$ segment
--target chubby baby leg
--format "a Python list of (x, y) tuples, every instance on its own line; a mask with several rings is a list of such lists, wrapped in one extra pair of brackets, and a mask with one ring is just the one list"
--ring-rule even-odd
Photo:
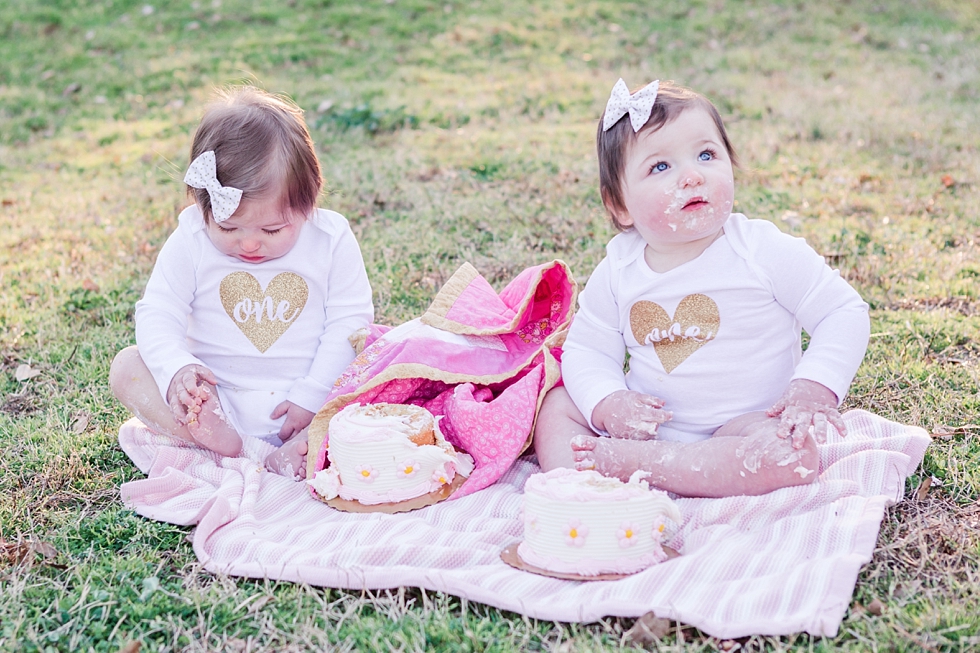
[(699, 442), (687, 443), (658, 440), (636, 440), (601, 437), (594, 433), (562, 387), (550, 392), (543, 403), (535, 430), (534, 443), (539, 462), (544, 472), (559, 467), (596, 470), (605, 475), (626, 480), (639, 469), (650, 473), (647, 479), (653, 486), (684, 496), (699, 497), (716, 497), (763, 494), (784, 487), (810, 483), (817, 477), (818, 457), (815, 440), (807, 436), (801, 448), (794, 448), (792, 440), (777, 436), (779, 418), (768, 418), (764, 412), (746, 414), (720, 428), (713, 437)]
[(775, 425), (766, 425), (743, 437), (718, 437), (694, 443), (655, 441), (637, 441), (580, 435), (570, 442), (576, 468), (593, 468), (605, 475), (627, 480), (632, 473), (641, 470), (651, 473), (646, 478), (654, 486), (683, 496), (698, 497), (717, 497), (764, 494), (777, 489), (812, 482), (817, 476), (818, 459), (815, 442), (809, 437), (801, 449), (795, 449), (790, 441), (776, 436)]
[(110, 368), (109, 379), (110, 388), (116, 398), (150, 429), (156, 432), (170, 435), (187, 440), (191, 439), (185, 428), (178, 424), (173, 415), (171, 410), (161, 395), (157, 385), (135, 346), (129, 346), (120, 351), (115, 357)]
[(266, 469), (297, 481), (305, 479), (307, 472), (308, 436), (307, 428), (285, 442), (281, 447), (267, 456), (264, 462)]
[(214, 423), (221, 413), (214, 386), (200, 389), (209, 393), (197, 404), (194, 419), (185, 424), (178, 421), (173, 411), (161, 395), (157, 385), (135, 346), (124, 348), (114, 359), (110, 371), (109, 380), (111, 389), (116, 398), (128, 408), (151, 430), (198, 444), (226, 456), (236, 456), (240, 453), (242, 445), (241, 439), (231, 426), (222, 420), (216, 429)]
[(751, 414), (756, 416), (744, 425), (741, 437), (714, 436), (709, 442), (722, 439), (721, 448), (728, 449), (733, 443), (729, 441), (742, 439), (735, 447), (736, 468), (741, 479), (757, 474), (759, 486), (775, 488), (807, 484), (815, 480), (819, 472), (819, 456), (816, 442), (812, 435), (806, 437), (798, 448), (792, 439), (778, 435), (780, 419)]
[[(653, 486), (684, 496), (699, 497), (716, 497), (763, 494), (780, 488), (810, 483), (816, 478), (818, 471), (818, 454), (813, 437), (807, 437), (801, 448), (795, 448), (790, 440), (777, 436), (779, 419), (765, 417), (761, 419), (745, 419), (739, 436), (720, 436), (693, 443), (662, 441), (639, 441), (601, 437), (594, 434), (577, 433), (567, 438), (571, 460), (562, 466), (583, 469), (594, 469), (605, 475), (627, 480), (637, 470), (649, 472), (647, 479)], [(546, 470), (554, 467), (542, 462), (542, 467)]]
[(571, 443), (579, 436), (590, 436), (595, 437), (595, 433), (572, 401), (564, 387), (555, 387), (547, 394), (542, 404), (535, 426), (533, 442), (539, 463), (545, 472), (557, 468), (575, 468), (577, 463)]

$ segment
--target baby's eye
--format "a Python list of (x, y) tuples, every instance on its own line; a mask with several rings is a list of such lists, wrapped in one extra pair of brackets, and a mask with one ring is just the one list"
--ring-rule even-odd
[(221, 232), (228, 233), (235, 231), (235, 228), (226, 228), (216, 223), (216, 225)]
[(653, 165), (651, 169), (651, 173), (662, 172), (668, 169), (669, 165), (664, 162), (660, 162), (654, 165)]
[(264, 233), (268, 234), (269, 235), (274, 235), (279, 233), (282, 229), (281, 227), (276, 229), (271, 230), (267, 229), (263, 229)]
[(699, 161), (709, 161), (715, 158), (715, 153), (710, 150), (704, 150), (699, 155)]

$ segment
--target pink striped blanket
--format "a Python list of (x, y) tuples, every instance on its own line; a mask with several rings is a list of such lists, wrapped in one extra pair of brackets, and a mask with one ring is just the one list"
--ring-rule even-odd
[(205, 568), (215, 573), (293, 581), (336, 588), (369, 589), (411, 586), (444, 592), (544, 620), (588, 622), (607, 616), (637, 617), (647, 612), (686, 623), (719, 638), (804, 632), (829, 636), (836, 634), (849, 604), (860, 567), (871, 559), (885, 508), (902, 499), (906, 480), (921, 461), (930, 437), (921, 429), (894, 423), (863, 411), (845, 413), (850, 435), (820, 447), (821, 473), (814, 485), (780, 490), (763, 496), (678, 500), (685, 520), (666, 542), (682, 555), (623, 580), (594, 582), (556, 580), (513, 569), (500, 560), (500, 550), (522, 538), (520, 513), (522, 484), (537, 468), (532, 459), (519, 458), (496, 483), (480, 491), (413, 512), (393, 515), (343, 513), (310, 498), (304, 485), (264, 471), (260, 462), (272, 447), (250, 438), (243, 458), (224, 458), (172, 438), (153, 434), (134, 419), (120, 427), (120, 445), (148, 478), (122, 485), (123, 502), (145, 517), (182, 525), (197, 525), (192, 534), (193, 549)]

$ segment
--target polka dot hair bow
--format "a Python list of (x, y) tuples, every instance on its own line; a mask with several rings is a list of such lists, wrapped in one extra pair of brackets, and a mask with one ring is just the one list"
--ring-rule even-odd
[(209, 150), (198, 156), (190, 165), (184, 178), (184, 182), (191, 187), (201, 189), (207, 189), (210, 198), (213, 218), (219, 223), (229, 218), (239, 206), (243, 191), (232, 187), (222, 186), (218, 181), (216, 175), (216, 160), (214, 150)]
[(620, 78), (614, 86), (606, 106), (603, 122), (603, 131), (607, 131), (628, 113), (634, 133), (638, 132), (648, 121), (657, 96), (659, 85), (659, 80), (652, 82), (631, 96), (624, 80)]

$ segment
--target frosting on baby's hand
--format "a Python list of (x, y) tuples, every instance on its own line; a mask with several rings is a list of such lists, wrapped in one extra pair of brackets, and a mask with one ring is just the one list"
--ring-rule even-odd
[(820, 443), (826, 442), (828, 431), (828, 425), (832, 425), (842, 436), (846, 436), (847, 430), (841, 415), (837, 409), (837, 396), (822, 384), (804, 379), (796, 379), (791, 382), (782, 396), (767, 412), (768, 417), (781, 417), (776, 436), (783, 438), (791, 438), (794, 448), (801, 448), (807, 436), (812, 434), (816, 441)]
[(663, 409), (664, 403), (661, 399), (639, 392), (627, 390), (622, 390), (613, 393), (601, 401), (593, 411), (593, 422), (595, 426), (607, 432), (611, 437), (618, 438), (640, 440), (656, 439), (659, 426), (672, 418), (672, 413)]
[(203, 406), (211, 395), (211, 388), (217, 383), (212, 371), (205, 367), (192, 364), (182, 368), (174, 375), (167, 393), (167, 402), (177, 423), (181, 425), (187, 425), (197, 421)]

